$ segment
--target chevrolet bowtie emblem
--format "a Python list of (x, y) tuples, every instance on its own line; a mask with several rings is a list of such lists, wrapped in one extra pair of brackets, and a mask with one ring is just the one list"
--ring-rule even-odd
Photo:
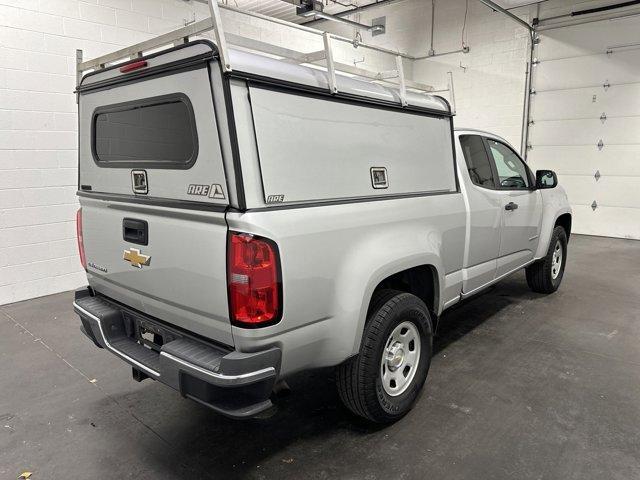
[(124, 250), (123, 257), (124, 260), (130, 262), (133, 267), (140, 268), (143, 266), (149, 265), (151, 257), (147, 255), (141, 254), (140, 249), (132, 248), (128, 250)]

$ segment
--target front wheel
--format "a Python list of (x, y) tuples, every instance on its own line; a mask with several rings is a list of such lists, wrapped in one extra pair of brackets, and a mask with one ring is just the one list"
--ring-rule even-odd
[(556, 291), (560, 285), (563, 276), (567, 258), (567, 237), (564, 228), (560, 226), (556, 226), (553, 231), (548, 250), (545, 257), (526, 268), (526, 278), (529, 286), (534, 292), (550, 294)]
[(426, 379), (432, 355), (432, 329), (430, 315), (424, 302), (414, 295), (392, 290), (382, 290), (374, 294), (363, 337), (359, 354), (339, 366), (337, 370), (337, 383), (340, 396), (344, 404), (353, 412), (360, 416), (377, 423), (391, 423), (401, 418), (411, 409), (421, 390)]

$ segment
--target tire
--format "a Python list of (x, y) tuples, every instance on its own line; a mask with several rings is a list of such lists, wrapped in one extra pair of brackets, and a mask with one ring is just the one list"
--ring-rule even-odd
[(376, 423), (392, 423), (403, 417), (412, 407), (417, 399), (427, 377), (432, 355), (432, 325), (429, 312), (424, 302), (414, 295), (393, 290), (383, 290), (374, 293), (365, 326), (359, 354), (337, 367), (336, 381), (340, 397), (347, 408), (357, 415)]
[[(556, 226), (553, 231), (547, 253), (544, 258), (534, 263), (526, 268), (526, 276), (527, 282), (531, 290), (538, 293), (550, 294), (557, 290), (562, 280), (567, 258), (567, 236), (564, 228), (560, 226)], [(558, 265), (558, 252), (560, 252), (560, 264)]]

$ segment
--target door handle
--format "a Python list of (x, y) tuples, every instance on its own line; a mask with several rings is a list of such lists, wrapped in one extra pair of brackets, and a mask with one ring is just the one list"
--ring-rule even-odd
[(146, 221), (129, 218), (123, 218), (123, 239), (127, 242), (142, 245), (148, 245), (148, 224)]
[(505, 204), (505, 210), (510, 211), (516, 210), (518, 208), (518, 204), (517, 204), (513, 202), (509, 202), (506, 206)]

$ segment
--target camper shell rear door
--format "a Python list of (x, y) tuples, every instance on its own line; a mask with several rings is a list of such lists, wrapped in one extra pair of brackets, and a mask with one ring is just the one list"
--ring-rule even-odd
[(97, 292), (147, 314), (226, 345), (233, 345), (229, 320), (226, 285), (226, 253), (227, 231), (225, 213), (229, 203), (229, 190), (224, 159), (229, 140), (219, 130), (218, 110), (224, 111), (222, 79), (213, 44), (197, 42), (137, 60), (140, 66), (131, 70), (118, 66), (85, 76), (79, 89), (79, 190), (89, 283)]

